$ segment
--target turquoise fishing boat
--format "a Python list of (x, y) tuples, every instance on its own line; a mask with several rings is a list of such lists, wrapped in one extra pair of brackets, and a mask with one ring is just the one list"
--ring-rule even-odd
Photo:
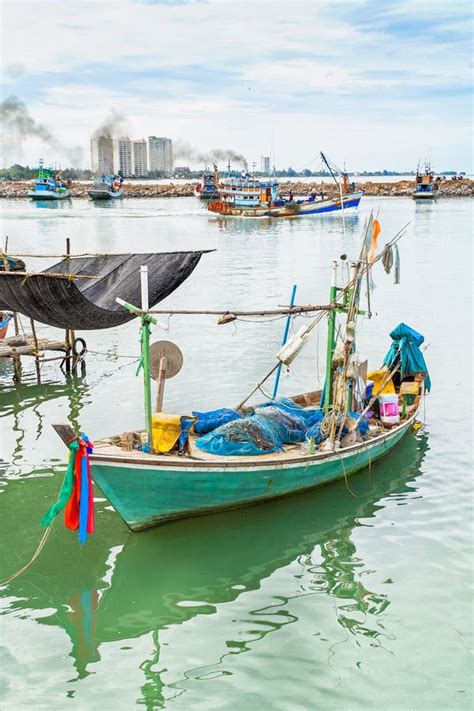
[(70, 197), (70, 190), (68, 182), (63, 181), (60, 171), (54, 171), (51, 169), (45, 169), (43, 160), (39, 160), (39, 167), (37, 176), (34, 182), (34, 188), (28, 192), (28, 197), (34, 200), (58, 200), (65, 199)]
[[(378, 255), (373, 254), (381, 227), (371, 215), (364, 228), (359, 258), (352, 264), (350, 281), (343, 286), (338, 285), (338, 271), (345, 273), (341, 262), (333, 261), (329, 304), (322, 306), (292, 307), (281, 313), (292, 315), (306, 311), (317, 311), (318, 315), (279, 350), (274, 367), (232, 413), (232, 420), (204, 435), (198, 431), (200, 413), (152, 414), (150, 376), (150, 327), (156, 320), (147, 303), (146, 269), (142, 268), (142, 309), (120, 300), (116, 301), (142, 320), (141, 338), (145, 401), (145, 429), (95, 442), (90, 458), (92, 477), (131, 530), (138, 531), (170, 521), (261, 503), (311, 489), (348, 476), (376, 462), (390, 452), (412, 428), (418, 427), (417, 416), (430, 382), (425, 362), (419, 349), (424, 337), (403, 323), (391, 331), (392, 344), (382, 368), (367, 374), (367, 361), (360, 362), (355, 345), (357, 318), (370, 315), (370, 298), (366, 312), (360, 309), (362, 285), (369, 284), (370, 271), (395, 245), (401, 235), (397, 235)], [(323, 391), (309, 392), (283, 401), (276, 398), (260, 407), (247, 405), (250, 398), (281, 365), (290, 366), (308, 339), (311, 332), (326, 316), (327, 320), (326, 378)], [(284, 410), (283, 419), (295, 416), (300, 423), (308, 417), (317, 423), (296, 439), (267, 442), (268, 429), (261, 428), (262, 408)], [(76, 434), (66, 427), (61, 434), (66, 442), (75, 438)], [(235, 319), (236, 315), (227, 313), (219, 322), (226, 323)]]

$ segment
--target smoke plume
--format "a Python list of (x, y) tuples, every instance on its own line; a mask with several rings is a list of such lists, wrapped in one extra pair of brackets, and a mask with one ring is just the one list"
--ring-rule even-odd
[(128, 134), (128, 122), (125, 114), (113, 108), (105, 120), (94, 132), (92, 138), (97, 139), (101, 137), (112, 138), (117, 138)]
[(217, 149), (206, 152), (199, 151), (183, 140), (179, 140), (173, 143), (173, 155), (175, 159), (184, 159), (195, 162), (208, 164), (219, 161), (230, 161), (235, 164), (242, 166), (244, 170), (248, 170), (248, 165), (244, 156), (229, 149)]
[(6, 163), (15, 162), (19, 160), (23, 154), (24, 142), (31, 138), (37, 138), (44, 142), (46, 146), (54, 152), (55, 156), (59, 153), (67, 158), (72, 165), (76, 165), (82, 161), (82, 149), (78, 146), (70, 148), (64, 145), (42, 124), (35, 121), (31, 115), (25, 103), (15, 96), (10, 95), (0, 103), (0, 120), (2, 128), (2, 152)]

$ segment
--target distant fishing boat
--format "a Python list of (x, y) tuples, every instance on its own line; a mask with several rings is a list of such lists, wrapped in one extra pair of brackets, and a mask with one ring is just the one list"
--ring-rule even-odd
[[(174, 415), (152, 413), (149, 326), (157, 321), (148, 311), (146, 268), (141, 269), (143, 302), (140, 309), (118, 298), (117, 303), (141, 318), (141, 364), (143, 368), (145, 400), (145, 429), (95, 442), (90, 459), (93, 478), (131, 530), (138, 531), (172, 520), (191, 517), (251, 505), (314, 488), (345, 477), (372, 464), (393, 449), (413, 426), (430, 382), (425, 362), (419, 349), (424, 337), (403, 323), (391, 331), (392, 344), (381, 369), (367, 375), (367, 363), (359, 360), (355, 343), (357, 317), (368, 314), (359, 307), (362, 292), (374, 264), (396, 248), (400, 233), (375, 256), (379, 225), (372, 215), (364, 227), (360, 252), (348, 283), (339, 287), (337, 280), (338, 268), (344, 275), (345, 265), (333, 262), (329, 304), (308, 309), (320, 313), (281, 348), (276, 357), (276, 364), (247, 397), (233, 410)], [(283, 401), (275, 397), (255, 410), (244, 405), (278, 367), (290, 365), (324, 315), (327, 319), (326, 379), (323, 391), (309, 392)], [(226, 416), (230, 412), (233, 418), (204, 431), (198, 431), (196, 422), (211, 422), (208, 418)], [(65, 442), (72, 442), (78, 435), (68, 426), (59, 425), (56, 429)], [(288, 428), (300, 427), (298, 437), (287, 428), (287, 439), (276, 435), (285, 420)], [(162, 364), (166, 372), (167, 357), (160, 357), (159, 394)], [(225, 323), (237, 317), (227, 312), (221, 322)], [(337, 314), (345, 314), (345, 323), (336, 324)], [(272, 418), (275, 438), (270, 437), (268, 427)], [(281, 313), (293, 314), (289, 309)]]
[(28, 192), (28, 197), (35, 200), (58, 200), (70, 197), (69, 181), (63, 181), (60, 171), (54, 171), (51, 169), (45, 169), (43, 159), (39, 160), (39, 167), (37, 176), (34, 182), (34, 189)]
[(416, 178), (416, 186), (413, 198), (417, 200), (432, 200), (436, 198), (438, 193), (438, 186), (434, 179), (434, 172), (429, 162), (426, 161), (423, 169), (420, 169), (420, 163), (418, 164)]
[(123, 194), (122, 183), (123, 185), (123, 178), (117, 175), (111, 176), (103, 175), (94, 179), (92, 189), (88, 193), (92, 200), (106, 200), (122, 198)]
[(349, 183), (348, 176), (345, 172), (339, 173), (340, 180), (322, 152), (321, 157), (327, 166), (339, 190), (339, 195), (333, 198), (329, 198), (313, 189), (308, 197), (299, 199), (291, 191), (286, 199), (281, 196), (279, 190), (279, 181), (275, 178), (256, 178), (247, 174), (240, 178), (219, 178), (216, 173), (214, 180), (218, 194), (218, 199), (209, 203), (208, 210), (224, 217), (245, 217), (249, 218), (266, 217), (282, 218), (287, 217), (299, 217), (326, 213), (358, 207), (364, 192), (355, 190), (355, 185)]
[(215, 174), (207, 170), (202, 176), (200, 181), (195, 185), (194, 190), (194, 196), (201, 200), (210, 200), (218, 197)]

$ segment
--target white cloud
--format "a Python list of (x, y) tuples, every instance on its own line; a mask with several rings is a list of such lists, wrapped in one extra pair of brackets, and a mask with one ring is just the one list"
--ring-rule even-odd
[[(25, 100), (33, 116), (70, 145), (81, 143), (87, 157), (89, 136), (113, 106), (128, 114), (132, 135), (160, 134), (183, 138), (204, 148), (229, 146), (253, 159), (270, 150), (272, 131), (276, 134), (278, 163), (300, 167), (310, 153), (324, 146), (354, 168), (408, 167), (418, 154), (417, 144), (449, 145), (454, 134), (459, 147), (452, 147), (453, 161), (460, 161), (469, 149), (468, 112), (461, 98), (450, 99), (450, 91), (469, 86), (468, 57), (456, 44), (449, 46), (449, 32), (434, 44), (428, 37), (391, 37), (385, 18), (406, 22), (431, 18), (420, 3), (402, 1), (394, 5), (366, 2), (336, 3), (324, 0), (217, 0), (179, 5), (139, 3), (132, 0), (85, 0), (65, 5), (63, 0), (50, 0), (38, 9), (38, 0), (3, 0), (3, 85), (6, 93), (16, 93)], [(429, 5), (444, 27), (460, 32), (467, 6), (434, 2)], [(38, 159), (36, 152), (27, 151), (29, 161)], [(362, 12), (368, 18), (364, 27), (359, 20)]]

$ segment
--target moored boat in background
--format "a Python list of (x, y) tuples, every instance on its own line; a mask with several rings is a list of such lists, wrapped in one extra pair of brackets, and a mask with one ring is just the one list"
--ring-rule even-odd
[(51, 169), (45, 169), (43, 159), (40, 159), (39, 164), (38, 174), (34, 182), (34, 188), (28, 192), (28, 197), (35, 200), (58, 200), (70, 197), (70, 181), (63, 181), (60, 170), (54, 171)]
[(123, 178), (117, 175), (111, 176), (101, 175), (103, 176), (98, 176), (94, 179), (92, 189), (88, 193), (92, 200), (106, 200), (122, 198), (123, 196), (123, 190), (122, 186), (123, 182)]
[(420, 169), (420, 163), (418, 163), (416, 178), (416, 184), (415, 191), (412, 197), (417, 200), (432, 200), (436, 198), (438, 193), (438, 186), (435, 181), (434, 176), (434, 172), (429, 162), (425, 161), (423, 170)]

